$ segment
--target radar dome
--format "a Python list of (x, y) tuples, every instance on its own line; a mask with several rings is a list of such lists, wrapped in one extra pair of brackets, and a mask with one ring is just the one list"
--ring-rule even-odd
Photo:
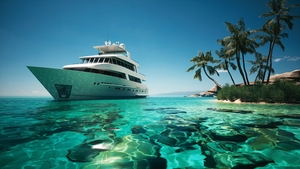
[(125, 46), (122, 42), (119, 46), (125, 50)]

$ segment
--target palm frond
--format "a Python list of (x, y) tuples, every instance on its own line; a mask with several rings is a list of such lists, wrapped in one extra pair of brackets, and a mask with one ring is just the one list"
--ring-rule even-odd
[(237, 68), (237, 67), (233, 62), (229, 62), (230, 67), (234, 70), (238, 69)]
[(199, 69), (195, 71), (194, 79), (199, 79), (197, 80), (202, 81), (201, 70), (201, 68), (199, 68)]
[(285, 48), (281, 41), (279, 40), (281, 39), (277, 39), (275, 42), (275, 44), (279, 45), (284, 52)]
[(197, 65), (194, 65), (187, 70), (186, 71), (186, 72), (190, 72), (190, 71), (194, 70)]
[(214, 75), (217, 71), (216, 72), (216, 67), (215, 67), (208, 65), (206, 67), (209, 73), (209, 75)]

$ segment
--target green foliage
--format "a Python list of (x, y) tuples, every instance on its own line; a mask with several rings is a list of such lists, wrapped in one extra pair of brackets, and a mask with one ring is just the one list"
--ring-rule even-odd
[(228, 100), (233, 101), (239, 98), (242, 102), (257, 102), (280, 103), (300, 103), (300, 86), (295, 84), (295, 83), (287, 81), (283, 81), (277, 80), (271, 85), (264, 85), (260, 83), (255, 84), (257, 85), (251, 86), (231, 86), (227, 83), (219, 92), (218, 90), (217, 98), (220, 100)]

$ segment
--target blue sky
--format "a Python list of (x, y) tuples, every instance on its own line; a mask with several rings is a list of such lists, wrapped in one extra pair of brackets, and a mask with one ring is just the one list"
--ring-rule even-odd
[[(26, 67), (27, 65), (61, 68), (65, 65), (79, 62), (79, 57), (98, 53), (92, 46), (103, 45), (105, 40), (108, 39), (113, 42), (118, 41), (124, 43), (132, 58), (141, 64), (140, 72), (146, 75), (150, 94), (165, 93), (183, 91), (202, 91), (210, 88), (215, 84), (203, 75), (203, 82), (193, 79), (194, 72), (187, 73), (186, 71), (192, 64), (189, 60), (197, 54), (199, 50), (206, 51), (212, 50), (213, 54), (221, 46), (215, 41), (229, 35), (224, 22), (236, 23), (242, 16), (248, 29), (254, 29), (261, 28), (266, 18), (258, 18), (260, 14), (270, 11), (266, 5), (266, 1), (260, 0), (244, 1), (228, 0), (224, 1), (218, 0), (205, 1), (191, 0), (167, 0), (163, 1), (157, 0), (148, 1), (144, 0), (115, 0), (111, 1), (105, 0), (89, 0), (85, 1), (77, 0), (29, 0), (25, 1), (19, 0), (0, 0), (0, 96), (50, 96), (39, 82)], [(300, 69), (300, 19), (293, 21), (294, 27), (292, 31), (286, 31), (290, 37), (282, 40), (285, 47), (284, 53), (277, 45), (274, 50), (274, 66), (276, 73), (280, 73)], [(220, 76), (212, 76), (222, 85), (231, 82), (227, 73), (220, 73)], [(236, 70), (233, 75), (237, 83), (243, 82)], [(267, 56), (267, 46), (257, 50)], [(291, 11), (292, 14), (300, 15), (299, 8)], [(254, 59), (254, 55), (246, 55), (246, 60)], [(289, 5), (299, 1), (289, 1)], [(248, 71), (251, 65), (246, 65)], [(254, 74), (249, 80), (254, 79)]]

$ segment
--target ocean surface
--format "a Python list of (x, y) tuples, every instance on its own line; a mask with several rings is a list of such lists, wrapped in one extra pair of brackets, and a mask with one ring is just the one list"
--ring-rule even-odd
[(143, 99), (117, 100), (62, 101), (62, 102), (55, 101), (51, 98), (0, 98), (0, 168), (7, 169), (16, 169), (20, 168), (29, 169), (37, 168), (66, 169), (78, 168), (89, 169), (95, 168), (104, 169), (130, 169), (134, 168), (143, 169), (171, 169), (228, 168), (276, 168), (281, 169), (300, 168), (300, 105), (256, 104), (238, 104), (217, 102), (215, 98), (158, 97), (151, 97)]

